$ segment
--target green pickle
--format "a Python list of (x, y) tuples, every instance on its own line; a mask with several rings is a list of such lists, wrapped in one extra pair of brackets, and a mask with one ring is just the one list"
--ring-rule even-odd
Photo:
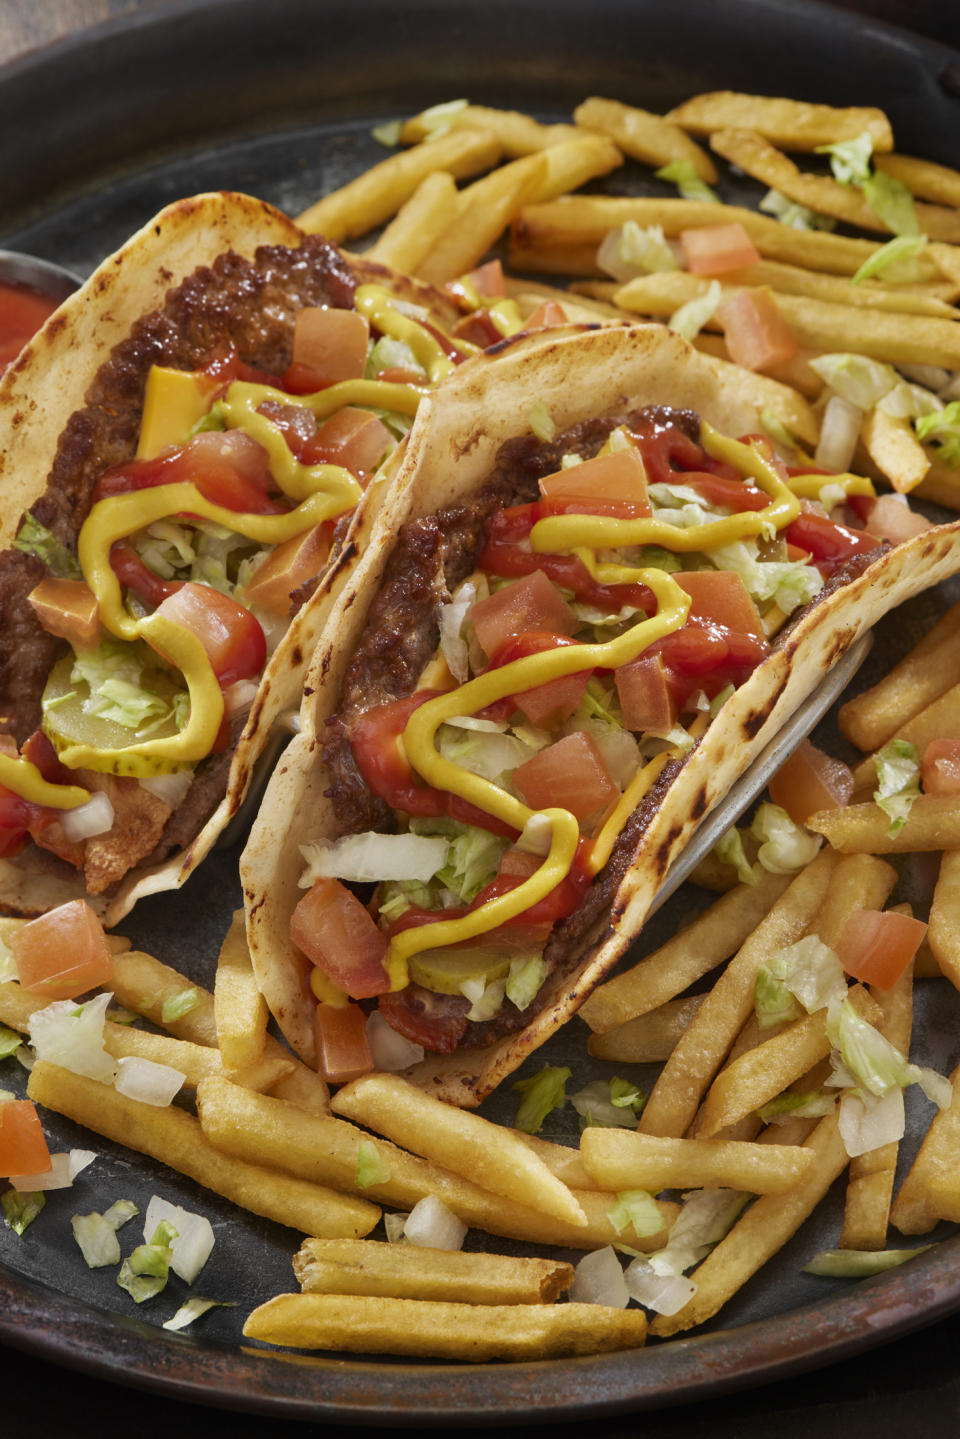
[(435, 992), (447, 994), (460, 994), (464, 982), (482, 979), (486, 985), (508, 976), (512, 960), (529, 959), (532, 953), (530, 945), (509, 947), (501, 940), (423, 950), (411, 956), (409, 962), (410, 980)]

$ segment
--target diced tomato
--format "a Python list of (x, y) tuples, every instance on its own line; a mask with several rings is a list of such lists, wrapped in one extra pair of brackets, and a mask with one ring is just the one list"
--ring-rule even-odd
[(191, 581), (183, 583), (176, 592), (164, 599), (156, 612), (192, 631), (201, 641), (222, 688), (242, 679), (249, 679), (259, 675), (266, 662), (266, 643), (263, 630), (256, 618), (241, 604), (212, 587)]
[(420, 1044), (430, 1053), (451, 1053), (456, 1049), (467, 1029), (466, 1001), (459, 1001), (459, 1012), (450, 1005), (448, 996), (435, 995), (430, 991), (417, 986), (409, 986), (405, 989), (381, 995), (378, 1004), (379, 1012), (391, 1027), (414, 1043)]
[(291, 609), (291, 596), (300, 586), (320, 574), (327, 562), (330, 547), (328, 523), (324, 522), (279, 544), (258, 566), (244, 587), (243, 593), (246, 601), (279, 616), (288, 616)]
[(527, 317), (523, 324), (524, 331), (565, 325), (569, 323), (568, 317), (561, 304), (551, 299), (546, 301)]
[(501, 261), (497, 259), (493, 259), (471, 270), (464, 278), (483, 298), (498, 299), (506, 297), (506, 284)]
[(109, 984), (113, 976), (113, 958), (100, 920), (84, 900), (74, 900), (60, 906), (27, 923), (9, 939), (22, 987), (51, 1001), (74, 998), (96, 987)]
[(28, 836), (32, 807), (19, 795), (0, 785), (0, 858), (7, 858), (17, 853), (23, 846)]
[(486, 349), (502, 340), (503, 336), (492, 315), (488, 309), (480, 309), (472, 312), (459, 320), (451, 332), (453, 338), (474, 345), (482, 349)]
[(960, 794), (960, 739), (941, 738), (928, 742), (924, 750), (920, 764), (921, 785), (924, 793), (944, 795), (949, 794)]
[(711, 621), (732, 630), (765, 638), (765, 634), (759, 614), (741, 576), (733, 571), (714, 570), (706, 571), (676, 572), (671, 578), (692, 598), (688, 619)]
[(390, 988), (390, 981), (383, 964), (388, 942), (365, 907), (348, 888), (335, 878), (320, 877), (293, 910), (290, 929), (291, 938), (305, 956), (352, 998), (365, 998), (384, 993)]
[(531, 574), (536, 570), (542, 570), (555, 586), (571, 590), (578, 598), (602, 608), (609, 613), (616, 613), (626, 605), (649, 612), (655, 607), (652, 592), (645, 586), (637, 584), (608, 585), (595, 581), (578, 556), (533, 552), (516, 542), (526, 537), (538, 517), (539, 504), (515, 507), (495, 513), (488, 526), (487, 539), (477, 559), (478, 566), (487, 573), (506, 578)]
[(873, 501), (863, 519), (871, 534), (892, 544), (898, 544), (932, 528), (934, 523), (910, 508), (909, 503), (894, 495), (882, 495)]
[(741, 223), (735, 222), (680, 231), (680, 241), (684, 253), (685, 269), (694, 274), (714, 275), (749, 267), (759, 262), (760, 254)]
[(768, 790), (772, 801), (787, 812), (795, 824), (802, 825), (810, 815), (820, 811), (845, 806), (849, 801), (854, 789), (853, 771), (842, 761), (829, 756), (805, 739), (769, 781)]
[(568, 810), (579, 820), (585, 820), (610, 804), (618, 797), (619, 791), (592, 737), (584, 731), (574, 731), (540, 751), (513, 771), (512, 780), (524, 800), (535, 811), (557, 806)]
[[(591, 881), (586, 866), (590, 845), (588, 840), (581, 838), (573, 864), (564, 879), (546, 895), (500, 927), (514, 934), (519, 929), (529, 937), (531, 946), (543, 947), (550, 927), (558, 920), (568, 917), (578, 908)], [(541, 862), (538, 858), (513, 848), (504, 855), (498, 875), (472, 902), (471, 909), (478, 908), (489, 901), (513, 890), (536, 870)]]
[(381, 382), (410, 385), (422, 387), (427, 384), (427, 378), (423, 372), (414, 369), (397, 366), (393, 366), (377, 372), (375, 378)]
[(265, 514), (284, 512), (289, 506), (270, 498), (269, 492), (273, 487), (266, 451), (258, 442), (241, 430), (201, 432), (182, 448), (167, 451), (153, 459), (133, 461), (105, 472), (98, 480), (94, 500), (156, 486), (192, 482), (208, 502), (242, 513)]
[(304, 446), (300, 456), (303, 463), (310, 465), (324, 463), (342, 466), (359, 478), (364, 477), (375, 470), (383, 458), (391, 442), (391, 433), (380, 419), (369, 411), (349, 406), (341, 409), (319, 426), (313, 436)]
[(549, 631), (571, 636), (579, 624), (569, 607), (544, 573), (537, 568), (528, 575), (505, 586), (472, 606), (468, 613), (479, 642), (488, 657), (492, 657), (510, 640), (529, 631)]
[(132, 592), (146, 604), (156, 607), (166, 598), (179, 590), (183, 582), (166, 580), (152, 572), (129, 543), (122, 541), (112, 545), (110, 553), (110, 565), (121, 584)]
[(652, 513), (647, 491), (646, 474), (638, 450), (632, 446), (597, 456), (580, 464), (554, 472), (540, 480), (541, 495), (547, 503), (563, 502), (587, 513), (609, 514), (621, 518), (649, 517)]
[(68, 785), (76, 782), (76, 775), (61, 763), (50, 740), (42, 730), (38, 729), (25, 741), (21, 748), (22, 755), (39, 770), (44, 779), (51, 783)]
[(48, 1172), (53, 1164), (35, 1104), (28, 1100), (9, 1100), (0, 1102), (0, 1177), (11, 1178)]
[(292, 364), (284, 377), (284, 387), (302, 393), (325, 388), (335, 383), (364, 377), (369, 337), (369, 321), (356, 310), (321, 306), (302, 308), (295, 317)]
[(337, 1084), (349, 1082), (373, 1070), (373, 1059), (366, 1029), (366, 1017), (359, 1005), (350, 1003), (342, 1007), (320, 1002), (315, 1012), (315, 1035), (318, 1070), (328, 1082)]
[(676, 712), (662, 655), (645, 653), (635, 660), (617, 668), (614, 674), (625, 729), (636, 732), (669, 733), (676, 721)]
[(408, 814), (423, 816), (445, 815), (496, 833), (513, 835), (515, 831), (498, 819), (455, 794), (441, 791), (420, 783), (414, 777), (400, 743), (400, 738), (412, 713), (419, 705), (436, 696), (440, 691), (420, 690), (410, 696), (371, 708), (363, 713), (353, 726), (350, 742), (358, 768), (370, 789), (393, 808)]
[[(488, 707), (486, 714), (495, 709), (508, 715), (518, 707), (530, 722), (539, 727), (549, 728), (568, 719), (582, 702), (592, 670), (587, 668), (571, 674), (557, 677), (514, 694), (494, 707)], [(515, 660), (574, 644), (566, 635), (542, 631), (529, 631), (506, 641), (493, 656), (490, 668), (499, 668)]]
[(48, 633), (67, 640), (77, 649), (96, 648), (100, 633), (99, 609), (96, 596), (84, 581), (56, 577), (47, 575), (27, 596), (40, 624)]
[(845, 971), (854, 977), (883, 990), (891, 989), (913, 958), (927, 930), (927, 925), (907, 915), (889, 911), (862, 909), (851, 915), (835, 949)]
[(877, 548), (877, 541), (874, 535), (837, 524), (825, 516), (810, 512), (803, 512), (781, 533), (789, 544), (812, 556), (813, 562), (826, 578), (856, 554), (867, 553)]
[(797, 344), (789, 327), (778, 308), (771, 290), (759, 287), (736, 290), (721, 303), (717, 312), (730, 358), (737, 364), (754, 371), (764, 369), (792, 358), (797, 353)]

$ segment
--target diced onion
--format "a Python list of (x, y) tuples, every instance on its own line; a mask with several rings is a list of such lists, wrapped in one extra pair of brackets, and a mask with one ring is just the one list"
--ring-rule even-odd
[(853, 459), (863, 418), (863, 410), (835, 393), (829, 399), (823, 414), (820, 436), (814, 459), (818, 467), (837, 472), (847, 472)]
[(636, 1258), (626, 1269), (624, 1277), (630, 1296), (642, 1305), (656, 1313), (668, 1316), (679, 1312), (690, 1300), (696, 1292), (696, 1283), (682, 1275), (659, 1276), (647, 1261)]
[(177, 808), (185, 796), (193, 780), (192, 768), (167, 774), (160, 774), (138, 781), (144, 789), (169, 805), (173, 809)]
[(172, 1256), (170, 1268), (188, 1284), (192, 1284), (210, 1256), (215, 1240), (213, 1229), (207, 1217), (186, 1210), (155, 1195), (150, 1200), (144, 1220), (144, 1241), (150, 1243), (159, 1223), (165, 1220), (178, 1232), (170, 1243)]
[(132, 1099), (158, 1107), (168, 1107), (185, 1082), (185, 1074), (170, 1066), (136, 1056), (120, 1058), (117, 1062), (117, 1074), (114, 1085), (117, 1091)]
[(61, 825), (66, 838), (73, 843), (78, 843), (88, 838), (108, 832), (112, 828), (114, 820), (114, 807), (106, 792), (98, 791), (93, 793), (89, 801), (71, 810), (62, 810), (61, 815)]
[(410, 1243), (423, 1247), (451, 1250), (459, 1250), (467, 1233), (468, 1227), (433, 1195), (427, 1195), (416, 1204), (404, 1224), (404, 1236)]
[(301, 853), (307, 867), (299, 882), (301, 888), (309, 888), (319, 877), (331, 877), (357, 882), (372, 882), (390, 880), (428, 882), (446, 862), (450, 842), (443, 837), (408, 834), (384, 834), (368, 831), (361, 834), (349, 835), (331, 843), (323, 842), (301, 846)]
[(383, 1219), (385, 1232), (388, 1243), (400, 1243), (405, 1241), (404, 1228), (409, 1217), (408, 1213), (383, 1213)]
[(223, 691), (225, 713), (231, 718), (239, 714), (247, 712), (252, 706), (258, 691), (258, 687), (252, 680), (239, 680)]
[(105, 1012), (113, 995), (104, 992), (79, 1006), (75, 1000), (57, 1001), (34, 1013), (30, 1019), (30, 1038), (37, 1058), (47, 1060), (69, 1070), (108, 1084), (112, 1082), (116, 1073), (116, 1062), (105, 1050), (103, 1044), (103, 1027)]
[(375, 1070), (385, 1072), (398, 1072), (424, 1059), (424, 1047), (414, 1043), (393, 1029), (378, 1011), (373, 1011), (367, 1019), (366, 1028)]
[(576, 1266), (569, 1298), (574, 1302), (600, 1304), (610, 1307), (623, 1308), (627, 1307), (630, 1297), (620, 1261), (613, 1247), (608, 1245), (604, 1248), (588, 1253)]

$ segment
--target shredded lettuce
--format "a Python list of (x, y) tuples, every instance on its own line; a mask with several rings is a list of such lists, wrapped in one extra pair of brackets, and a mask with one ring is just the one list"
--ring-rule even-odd
[(794, 1118), (820, 1118), (832, 1113), (836, 1106), (836, 1096), (827, 1096), (820, 1090), (807, 1093), (785, 1093), (766, 1104), (756, 1111), (759, 1118), (766, 1124), (784, 1123)]
[(860, 354), (843, 352), (814, 355), (810, 361), (811, 367), (827, 386), (850, 403), (865, 411), (874, 407), (900, 380), (893, 366)]
[(234, 1301), (217, 1301), (196, 1296), (187, 1299), (178, 1309), (171, 1319), (165, 1321), (162, 1327), (167, 1330), (176, 1331), (183, 1329), (214, 1307), (234, 1307)]
[(10, 1057), (24, 1042), (22, 1035), (4, 1026), (0, 1026), (0, 1060)]
[(771, 957), (762, 968), (772, 980), (780, 982), (809, 1014), (846, 999), (847, 981), (841, 964), (836, 954), (815, 935), (807, 935)]
[(671, 1228), (667, 1245), (648, 1257), (654, 1272), (662, 1276), (681, 1274), (698, 1263), (728, 1232), (751, 1197), (747, 1193), (722, 1188), (696, 1190), (683, 1195), (683, 1208)]
[(894, 739), (888, 742), (875, 756), (878, 786), (874, 793), (874, 801), (888, 816), (891, 822), (887, 832), (888, 836), (894, 837), (901, 831), (906, 822), (913, 804), (920, 795), (920, 775), (917, 747), (907, 741)]
[(116, 1072), (116, 1063), (103, 1046), (103, 1027), (106, 1010), (112, 996), (108, 993), (101, 993), (79, 1006), (75, 1000), (56, 1001), (34, 1013), (30, 1018), (30, 1038), (37, 1058), (46, 1059), (74, 1072), (108, 1084), (113, 1082)]
[(760, 201), (758, 208), (763, 212), (774, 215), (780, 223), (790, 228), (831, 231), (836, 228), (837, 220), (833, 217), (825, 215), (790, 199), (775, 189), (770, 189)]
[(505, 984), (505, 996), (521, 1012), (526, 1009), (539, 992), (546, 977), (547, 968), (543, 956), (538, 954), (525, 959), (521, 957), (511, 961), (510, 971)]
[[(144, 645), (126, 643), (107, 635), (96, 649), (76, 651), (70, 677), (71, 684), (86, 684), (90, 693), (83, 706), (87, 712), (130, 729), (146, 732), (178, 717), (176, 697), (172, 700), (165, 699), (144, 683), (144, 676), (149, 667), (156, 667), (156, 655)], [(188, 703), (188, 698), (184, 692), (181, 698)]]
[(46, 1201), (43, 1192), (21, 1192), (11, 1189), (0, 1194), (0, 1205), (2, 1205), (6, 1223), (21, 1238), (25, 1231), (44, 1207)]
[(406, 833), (388, 834), (367, 831), (360, 834), (344, 836), (333, 842), (324, 841), (299, 846), (306, 867), (298, 880), (300, 888), (309, 888), (321, 877), (332, 877), (354, 882), (374, 882), (382, 880), (410, 880), (427, 883), (447, 861), (449, 842), (442, 836), (424, 836)]
[[(399, 143), (404, 123), (400, 120), (392, 120), (373, 127), (370, 132), (373, 139), (386, 148), (393, 148)], [(163, 1327), (173, 1327), (172, 1321)]]
[(921, 1245), (911, 1249), (897, 1249), (874, 1251), (844, 1249), (824, 1250), (815, 1255), (803, 1268), (803, 1272), (825, 1277), (863, 1278), (882, 1273), (901, 1264), (933, 1246)]
[(801, 1012), (798, 1003), (785, 982), (775, 977), (765, 966), (761, 966), (756, 975), (754, 1002), (755, 1011), (761, 1029), (766, 1029), (781, 1023), (786, 1023), (798, 1018)]
[(557, 433), (557, 427), (545, 404), (541, 401), (536, 401), (531, 407), (528, 418), (531, 431), (540, 440), (546, 442), (552, 441)]
[(939, 462), (950, 468), (960, 467), (960, 400), (953, 400), (940, 411), (919, 418), (916, 423), (916, 433), (923, 442), (933, 441), (936, 445), (936, 457)]
[(650, 1193), (644, 1190), (632, 1190), (616, 1193), (616, 1203), (608, 1209), (608, 1217), (618, 1235), (630, 1226), (639, 1239), (656, 1233), (663, 1228), (663, 1216), (656, 1201)]
[(910, 1063), (896, 1047), (875, 1028), (859, 1016), (847, 997), (828, 1011), (827, 1033), (846, 1070), (856, 1085), (880, 1098), (892, 1087), (902, 1088), (916, 1083), (931, 1100), (941, 1108), (948, 1108), (953, 1094), (949, 1081), (931, 1069)]
[(555, 1109), (563, 1107), (566, 1101), (566, 1084), (573, 1074), (569, 1068), (545, 1066), (535, 1076), (514, 1082), (513, 1089), (523, 1096), (514, 1121), (515, 1127), (526, 1133), (538, 1133), (547, 1116)]
[(722, 287), (719, 281), (711, 280), (706, 292), (682, 305), (668, 319), (668, 328), (691, 342), (713, 317), (722, 300)]
[(391, 1171), (373, 1141), (362, 1140), (358, 1145), (357, 1156), (356, 1184), (359, 1189), (364, 1189), (372, 1185), (388, 1183)]
[(161, 1018), (164, 1023), (171, 1023), (183, 1017), (194, 1009), (199, 1003), (199, 990), (194, 986), (181, 991), (165, 999), (161, 1007)]
[(505, 994), (506, 982), (505, 978), (495, 978), (489, 981), (482, 977), (466, 980), (460, 985), (461, 993), (472, 1003), (467, 1015), (468, 1020), (478, 1023), (483, 1023), (493, 1018), (501, 1009)]
[(823, 586), (823, 579), (816, 567), (804, 561), (762, 560), (758, 558), (756, 542), (736, 541), (718, 548), (710, 554), (716, 568), (732, 570), (740, 576), (754, 601), (762, 606), (772, 601), (787, 615), (806, 604), (818, 594)]
[(375, 378), (378, 373), (388, 369), (399, 368), (409, 370), (426, 378), (426, 371), (417, 359), (412, 349), (404, 342), (384, 335), (374, 342), (368, 350), (365, 372), (367, 378)]
[(646, 1095), (629, 1080), (614, 1077), (607, 1081), (602, 1079), (592, 1082), (570, 1097), (570, 1102), (579, 1114), (583, 1126), (636, 1128), (636, 1121), (646, 1101)]
[(714, 846), (713, 854), (719, 863), (731, 866), (735, 869), (739, 882), (754, 885), (758, 883), (759, 877), (754, 866), (748, 860), (744, 847), (743, 834), (733, 825)]
[(35, 556), (43, 562), (52, 577), (78, 579), (83, 577), (77, 556), (58, 540), (53, 533), (28, 512), (24, 517), (14, 542), (14, 548), (26, 554)]
[(796, 872), (810, 862), (819, 851), (821, 839), (795, 824), (781, 807), (765, 801), (759, 805), (749, 832), (759, 843), (757, 858), (762, 867), (774, 873), (787, 874)]
[(681, 268), (672, 248), (660, 226), (642, 227), (632, 220), (627, 220), (624, 225), (608, 232), (597, 251), (597, 262), (600, 268), (622, 282), (641, 274), (662, 273)]
[(177, 1231), (167, 1220), (161, 1220), (154, 1232), (150, 1241), (135, 1248), (122, 1264), (117, 1280), (118, 1285), (129, 1293), (136, 1303), (140, 1303), (159, 1294), (165, 1287), (168, 1280), (172, 1257), (172, 1242), (177, 1236)]
[(904, 184), (882, 171), (874, 171), (871, 165), (873, 142), (869, 132), (864, 132), (852, 139), (818, 147), (816, 153), (828, 155), (834, 177), (840, 184), (857, 186), (867, 204), (895, 235), (917, 236), (919, 228), (912, 194)]
[(421, 112), (419, 118), (424, 130), (428, 136), (435, 136), (450, 128), (457, 114), (467, 108), (469, 103), (466, 98), (460, 98), (451, 101), (438, 103)]
[(691, 161), (687, 159), (678, 159), (656, 170), (655, 177), (676, 185), (681, 196), (686, 199), (720, 203), (720, 197), (697, 173)]
[(871, 172), (870, 162), (873, 151), (873, 140), (869, 132), (865, 131), (855, 137), (816, 148), (816, 153), (828, 155), (834, 177), (841, 185), (860, 184), (868, 178)]
[(897, 236), (879, 248), (851, 277), (851, 283), (859, 284), (868, 279), (883, 275), (890, 282), (907, 282), (919, 277), (919, 268), (914, 261), (928, 243), (926, 235), (912, 234), (903, 234)]

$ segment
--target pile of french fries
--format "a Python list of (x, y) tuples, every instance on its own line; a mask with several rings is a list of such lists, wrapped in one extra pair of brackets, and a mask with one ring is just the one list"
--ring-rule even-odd
[[(753, 1009), (757, 971), (767, 956), (811, 933), (832, 945), (857, 909), (884, 907), (898, 883), (891, 852), (941, 855), (926, 945), (894, 989), (849, 988), (856, 1009), (905, 1053), (909, 1052), (914, 983), (937, 975), (960, 989), (960, 801), (919, 798), (895, 842), (870, 794), (875, 782), (871, 755), (890, 738), (960, 737), (960, 616), (956, 606), (880, 684), (844, 707), (842, 732), (864, 752), (851, 805), (813, 817), (810, 827), (827, 842), (797, 875), (762, 874), (755, 884), (733, 883), (686, 928), (598, 989), (582, 1007), (593, 1060), (663, 1066), (635, 1129), (585, 1127), (578, 1147), (553, 1142), (441, 1104), (398, 1075), (369, 1074), (334, 1093), (271, 1035), (237, 912), (220, 949), (213, 992), (115, 937), (115, 1000), (150, 1027), (106, 1022), (105, 1046), (114, 1057), (142, 1056), (181, 1070), (196, 1103), (156, 1109), (41, 1059), (31, 1069), (27, 1093), (40, 1105), (177, 1171), (241, 1207), (307, 1235), (292, 1263), (300, 1291), (277, 1296), (247, 1317), (244, 1336), (274, 1345), (462, 1360), (542, 1358), (640, 1346), (706, 1322), (783, 1246), (847, 1169), (842, 1249), (883, 1250), (890, 1225), (911, 1237), (960, 1218), (960, 1097), (938, 1114), (896, 1195), (897, 1144), (848, 1160), (834, 1115), (764, 1125), (756, 1111), (776, 1096), (821, 1085), (830, 1049), (823, 1011), (761, 1031)], [(796, 430), (808, 442), (822, 383), (807, 362), (817, 352), (852, 349), (893, 364), (960, 370), (960, 173), (896, 154), (883, 112), (721, 94), (696, 97), (665, 118), (603, 98), (586, 99), (567, 124), (546, 125), (520, 114), (457, 103), (407, 120), (388, 159), (298, 216), (301, 226), (344, 242), (372, 236), (366, 256), (442, 285), (467, 273), (508, 235), (508, 291), (521, 318), (555, 297), (573, 322), (666, 319), (704, 283), (682, 270), (619, 283), (601, 278), (595, 254), (607, 232), (630, 219), (665, 233), (738, 219), (763, 257), (753, 269), (724, 277), (724, 288), (770, 286), (802, 349), (773, 376), (796, 389)], [(752, 210), (701, 200), (571, 193), (627, 163), (655, 168), (685, 161), (706, 186), (719, 183), (715, 154), (797, 202), (861, 228), (877, 224), (850, 188), (799, 167), (787, 156), (869, 132), (877, 164), (924, 200), (916, 209), (929, 239), (910, 284), (851, 281), (882, 241), (789, 227)], [(589, 1251), (617, 1245), (642, 1255), (664, 1248), (685, 1191), (725, 1189), (745, 1195), (743, 1212), (693, 1273), (694, 1296), (672, 1315), (566, 1300), (575, 1272), (567, 1261), (418, 1248), (369, 1238), (387, 1209), (404, 1213), (431, 1196), (469, 1227), (548, 1250)], [(960, 479), (903, 423), (877, 412), (865, 417), (859, 459), (865, 471), (960, 509)], [(0, 983), (0, 1023), (25, 1034), (42, 1001), (11, 981)], [(654, 1221), (634, 1227), (615, 1214), (618, 1194), (648, 1192)], [(707, 329), (696, 343), (724, 359), (723, 335)], [(567, 277), (569, 289), (524, 278), (526, 271)], [(0, 940), (20, 922), (0, 920)]]

